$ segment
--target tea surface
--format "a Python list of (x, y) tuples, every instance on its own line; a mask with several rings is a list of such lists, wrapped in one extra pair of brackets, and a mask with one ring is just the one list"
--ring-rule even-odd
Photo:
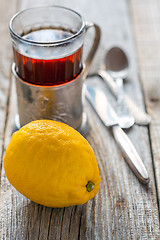
[[(75, 52), (70, 53), (66, 56), (58, 58), (54, 58), (53, 52), (53, 48), (51, 47), (47, 50), (47, 54), (45, 57), (45, 49), (42, 47), (39, 47), (34, 49), (32, 47), (31, 51), (24, 49), (23, 48), (20, 54), (15, 48), (13, 49), (14, 53), (14, 57), (16, 65), (16, 70), (18, 75), (25, 81), (33, 84), (51, 86), (63, 84), (72, 80), (78, 76), (82, 68), (82, 47)], [(48, 43), (62, 40), (71, 37), (73, 33), (67, 30), (50, 28), (51, 29), (40, 29), (29, 33), (22, 36), (24, 39), (39, 43), (48, 42)]]

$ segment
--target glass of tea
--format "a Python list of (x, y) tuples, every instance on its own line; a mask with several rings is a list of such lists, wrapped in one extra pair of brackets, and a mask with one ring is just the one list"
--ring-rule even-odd
[[(10, 21), (10, 31), (14, 55), (14, 62), (12, 68), (16, 83), (19, 120), (19, 125), (22, 126), (31, 121), (39, 119), (51, 119), (64, 122), (68, 124), (81, 132), (86, 123), (86, 118), (83, 112), (82, 95), (82, 88), (83, 82), (87, 75), (93, 57), (99, 44), (100, 36), (100, 28), (95, 24), (86, 22), (80, 14), (70, 9), (59, 6), (45, 6), (27, 9), (16, 14)], [(83, 61), (83, 48), (86, 32), (90, 27), (95, 27), (95, 33), (92, 46), (85, 61)]]

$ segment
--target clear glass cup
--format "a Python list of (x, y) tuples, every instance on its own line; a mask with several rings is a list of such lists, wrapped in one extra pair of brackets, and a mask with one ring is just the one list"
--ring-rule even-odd
[[(64, 122), (77, 129), (81, 129), (83, 118), (82, 89), (83, 81), (87, 75), (91, 62), (99, 44), (100, 36), (100, 28), (95, 24), (86, 22), (80, 14), (68, 8), (57, 6), (42, 6), (44, 7), (39, 7), (27, 9), (16, 14), (10, 21), (10, 31), (14, 55), (13, 73), (16, 80), (16, 85), (20, 126), (22, 126), (31, 121), (44, 118), (56, 120)], [(83, 48), (86, 32), (91, 27), (95, 27), (95, 34), (93, 44), (85, 61), (83, 61)]]

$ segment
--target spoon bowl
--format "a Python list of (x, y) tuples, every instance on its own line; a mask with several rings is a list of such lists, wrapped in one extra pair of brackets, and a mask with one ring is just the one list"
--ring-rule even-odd
[(107, 71), (109, 71), (113, 78), (120, 78), (124, 79), (128, 76), (129, 70), (129, 66), (128, 59), (125, 53), (121, 48), (117, 47), (113, 47), (106, 53), (105, 60), (105, 67)]

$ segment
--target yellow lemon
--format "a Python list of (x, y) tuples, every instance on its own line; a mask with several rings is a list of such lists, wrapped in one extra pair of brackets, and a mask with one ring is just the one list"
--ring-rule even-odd
[(6, 175), (10, 183), (22, 194), (33, 201), (40, 204), (51, 207), (67, 207), (67, 206), (83, 204), (95, 196), (99, 189), (100, 185), (100, 180), (99, 171), (95, 155), (89, 143), (75, 130), (67, 125), (66, 124), (50, 120), (38, 120), (30, 123), (21, 128), (20, 130), (14, 133), (7, 148), (4, 159), (4, 167)]

